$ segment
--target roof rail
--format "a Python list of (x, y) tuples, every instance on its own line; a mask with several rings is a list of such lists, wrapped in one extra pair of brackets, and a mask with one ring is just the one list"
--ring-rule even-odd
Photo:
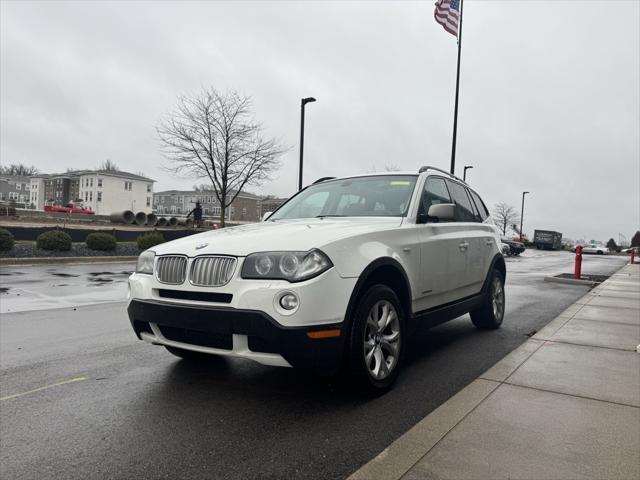
[(322, 182), (330, 180), (337, 178), (338, 177), (334, 177), (328, 176), (330, 177), (323, 177), (319, 179), (312, 183), (315, 184), (322, 183)]
[(431, 166), (421, 166), (418, 173), (422, 173), (430, 169), (433, 170), (440, 171), (438, 172), (444, 173), (463, 182), (463, 183), (467, 183), (466, 182), (453, 174), (443, 169), (437, 167)]

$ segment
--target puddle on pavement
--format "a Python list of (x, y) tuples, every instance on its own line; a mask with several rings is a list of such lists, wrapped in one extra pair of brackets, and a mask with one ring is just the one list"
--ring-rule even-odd
[(0, 276), (5, 276), (20, 275), (24, 275), (27, 273), (23, 272), (0, 272)]
[(98, 277), (92, 277), (94, 278), (89, 278), (89, 281), (96, 283), (109, 283), (113, 282), (113, 279)]
[(10, 289), (10, 287), (0, 287), (0, 293), (8, 293), (8, 292)]
[(56, 272), (50, 272), (50, 274), (54, 276), (66, 278), (71, 277), (78, 277), (81, 275), (64, 273)]

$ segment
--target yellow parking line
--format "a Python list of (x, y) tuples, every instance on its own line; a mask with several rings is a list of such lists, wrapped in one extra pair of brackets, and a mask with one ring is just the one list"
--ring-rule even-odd
[(76, 377), (71, 379), (48, 385), (31, 390), (2, 397), (0, 397), (0, 401), (12, 399), (18, 397), (37, 392), (51, 388), (80, 381), (87, 380), (87, 377)]

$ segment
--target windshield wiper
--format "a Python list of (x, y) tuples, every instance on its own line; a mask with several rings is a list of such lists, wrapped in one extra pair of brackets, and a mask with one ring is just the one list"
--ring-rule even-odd
[(314, 218), (334, 217), (345, 217), (345, 215), (335, 214), (327, 214), (323, 215), (319, 215)]

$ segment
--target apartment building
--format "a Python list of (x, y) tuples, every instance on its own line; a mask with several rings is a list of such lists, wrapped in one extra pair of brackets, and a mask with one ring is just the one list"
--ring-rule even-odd
[[(189, 213), (195, 206), (195, 202), (200, 202), (203, 209), (203, 216), (214, 220), (220, 218), (221, 212), (220, 202), (216, 198), (214, 191), (205, 190), (201, 191), (188, 191), (171, 190), (155, 193), (153, 202), (154, 210), (158, 215), (184, 215)], [(230, 207), (227, 207), (225, 218), (227, 221), (250, 222), (255, 222), (260, 220), (260, 197), (246, 192), (241, 192)]]
[(30, 202), (30, 181), (29, 177), (17, 176), (8, 176), (2, 175), (0, 178), (0, 201), (6, 201), (4, 202), (14, 201), (28, 207)]
[(31, 202), (41, 211), (45, 204), (53, 203), (62, 205), (74, 202), (81, 202), (83, 206), (95, 211), (98, 215), (106, 215), (123, 210), (142, 211), (149, 214), (152, 210), (154, 180), (140, 175), (119, 171), (89, 170), (67, 172), (63, 174), (44, 174), (31, 177), (30, 191), (31, 195)]

